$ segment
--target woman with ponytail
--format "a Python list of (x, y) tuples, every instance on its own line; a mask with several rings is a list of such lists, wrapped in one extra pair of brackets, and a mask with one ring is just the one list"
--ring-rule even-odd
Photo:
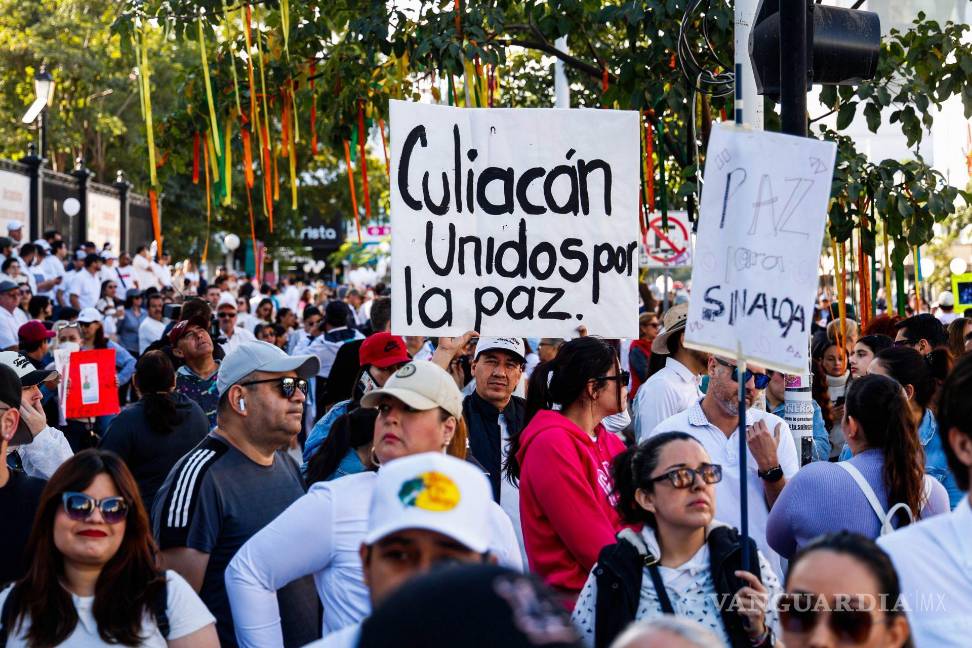
[(162, 351), (150, 351), (140, 357), (135, 367), (134, 384), (141, 399), (128, 406), (114, 418), (100, 442), (100, 449), (113, 451), (123, 459), (133, 474), (146, 507), (151, 508), (156, 493), (177, 461), (199, 443), (209, 432), (209, 422), (201, 407), (193, 400), (175, 390), (175, 372), (167, 356)]
[(601, 420), (626, 408), (627, 372), (621, 371), (616, 353), (605, 342), (593, 337), (581, 337), (565, 343), (552, 361), (538, 365), (529, 382), (524, 428), (520, 434), (511, 436), (506, 475), (514, 483), (519, 482), (521, 525), (530, 569), (563, 595), (565, 605), (571, 609), (602, 547), (614, 543), (615, 533), (623, 526), (614, 507), (613, 484), (609, 470), (612, 459), (624, 449), (624, 443), (601, 425)]
[[(886, 519), (895, 529), (909, 524), (913, 518), (926, 518), (949, 510), (947, 493), (939, 482), (925, 475), (924, 456), (918, 437), (916, 424), (905, 391), (899, 383), (886, 376), (871, 374), (854, 381), (847, 392), (844, 427), (852, 458), (840, 463), (816, 462), (805, 466), (786, 486), (770, 512), (767, 527), (767, 540), (771, 547), (788, 559), (814, 538), (821, 535), (846, 530), (874, 539), (887, 532)], [(869, 500), (871, 490), (882, 510), (880, 516)]]

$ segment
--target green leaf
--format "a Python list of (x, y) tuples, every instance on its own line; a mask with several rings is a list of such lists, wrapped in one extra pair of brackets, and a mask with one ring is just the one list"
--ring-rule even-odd
[(881, 124), (881, 116), (880, 111), (875, 104), (868, 102), (864, 108), (864, 115), (867, 122), (868, 128), (871, 132), (876, 133)]
[(856, 112), (857, 102), (849, 102), (842, 105), (839, 109), (836, 124), (836, 128), (839, 130), (845, 130), (852, 122)]

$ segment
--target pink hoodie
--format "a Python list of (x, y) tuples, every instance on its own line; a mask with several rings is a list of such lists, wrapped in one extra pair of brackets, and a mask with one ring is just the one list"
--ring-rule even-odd
[(519, 491), (521, 524), (530, 570), (541, 576), (548, 585), (569, 596), (568, 608), (572, 607), (603, 547), (616, 542), (615, 534), (623, 527), (613, 505), (610, 465), (614, 457), (626, 448), (621, 440), (598, 424), (596, 441), (559, 412), (544, 410), (535, 415), (523, 431), (517, 458), (521, 467)]

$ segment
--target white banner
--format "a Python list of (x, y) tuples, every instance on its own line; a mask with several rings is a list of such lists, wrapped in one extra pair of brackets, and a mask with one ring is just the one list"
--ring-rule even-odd
[(397, 335), (457, 335), (474, 328), (484, 335), (569, 337), (582, 324), (593, 334), (621, 338), (637, 338), (639, 141), (637, 112), (603, 110), (511, 109), (464, 109), (393, 101), (390, 108), (392, 257), (392, 329)]
[(25, 228), (29, 228), (30, 180), (27, 176), (0, 169), (0, 234), (5, 236), (7, 231), (6, 224), (15, 220), (20, 221)]
[(834, 143), (767, 132), (738, 129), (729, 124), (715, 124), (708, 147), (692, 278), (692, 289), (685, 345), (735, 358), (739, 348), (748, 360), (785, 372), (802, 373), (808, 369), (808, 341), (818, 278), (817, 268), (824, 231), (836, 152)]
[(111, 243), (112, 249), (116, 254), (120, 252), (120, 230), (121, 210), (119, 198), (99, 193), (89, 190), (87, 194), (87, 240), (94, 242), (99, 249), (106, 242)]

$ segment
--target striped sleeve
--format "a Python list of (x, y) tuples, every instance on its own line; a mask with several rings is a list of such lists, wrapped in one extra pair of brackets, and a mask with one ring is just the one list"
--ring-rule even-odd
[(209, 553), (215, 545), (220, 526), (219, 509), (216, 490), (207, 472), (227, 449), (224, 443), (209, 437), (181, 459), (169, 475), (163, 488), (157, 496), (153, 522), (161, 549), (188, 547)]

